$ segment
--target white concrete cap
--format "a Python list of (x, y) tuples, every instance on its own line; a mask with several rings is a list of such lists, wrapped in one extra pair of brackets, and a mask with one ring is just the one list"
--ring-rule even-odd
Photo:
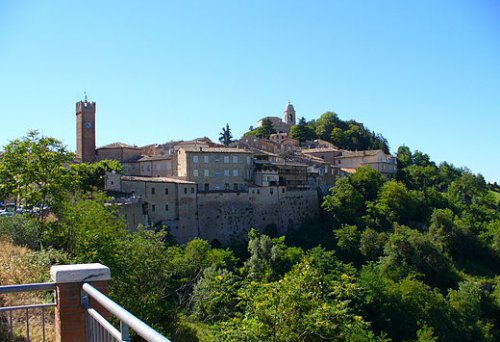
[(50, 274), (53, 281), (57, 283), (68, 283), (73, 282), (77, 283), (89, 281), (95, 281), (110, 280), (111, 278), (110, 269), (107, 267), (99, 263), (92, 263), (90, 264), (82, 264), (64, 265), (60, 265), (52, 266), (50, 270)]

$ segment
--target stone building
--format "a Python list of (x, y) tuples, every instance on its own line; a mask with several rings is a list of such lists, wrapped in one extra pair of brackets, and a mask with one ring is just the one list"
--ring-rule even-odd
[(336, 148), (328, 147), (320, 147), (318, 148), (302, 149), (302, 154), (319, 158), (328, 163), (334, 165), (336, 160), (335, 157), (341, 156), (342, 155), (342, 151)]
[(391, 178), (396, 174), (397, 166), (396, 158), (389, 154), (387, 154), (382, 150), (353, 151), (342, 151), (342, 155), (334, 157), (334, 165), (340, 168), (345, 174), (354, 173), (356, 168), (367, 165), (378, 171), (387, 178)]
[(172, 155), (157, 155), (155, 156), (140, 156), (136, 158), (129, 159), (122, 163), (123, 165), (125, 174), (135, 176), (160, 177), (172, 177), (174, 174), (173, 170)]
[(291, 127), (296, 124), (296, 113), (294, 108), (292, 104), (288, 102), (283, 115), (283, 119), (275, 116), (269, 116), (265, 117), (258, 121), (258, 126), (262, 126), (264, 119), (269, 119), (272, 123), (275, 129), (279, 133), (288, 133)]
[(115, 198), (114, 203), (121, 206), (123, 215), (131, 229), (140, 224), (147, 226), (168, 226), (176, 239), (180, 242), (185, 242), (199, 235), (198, 232), (196, 194), (197, 196), (197, 186), (194, 182), (168, 177), (148, 177), (130, 176), (108, 173), (105, 180), (105, 189)]
[(165, 225), (169, 227), (169, 233), (180, 243), (184, 243), (198, 236), (215, 244), (226, 245), (234, 241), (246, 241), (248, 232), (252, 227), (262, 231), (272, 224), (282, 234), (289, 230), (298, 228), (303, 221), (319, 214), (319, 199), (315, 189), (293, 189), (286, 186), (273, 185), (260, 187), (252, 186), (245, 191), (229, 192), (196, 192), (196, 183), (169, 177), (146, 177), (124, 176), (118, 174), (108, 173), (105, 182), (107, 191), (114, 196), (114, 203), (120, 207), (123, 215), (131, 229), (140, 224), (148, 226), (154, 225), (158, 226)]
[(253, 164), (251, 152), (237, 148), (190, 146), (181, 146), (174, 155), (174, 167), (176, 170), (176, 176), (180, 178), (198, 183), (200, 192), (215, 191), (241, 191), (246, 189), (252, 177), (252, 170)]

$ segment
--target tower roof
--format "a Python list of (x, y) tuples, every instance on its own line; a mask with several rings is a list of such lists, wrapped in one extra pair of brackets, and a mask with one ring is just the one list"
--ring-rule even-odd
[(289, 102), (291, 101), (289, 101), (285, 108), (285, 112), (295, 112), (293, 105)]

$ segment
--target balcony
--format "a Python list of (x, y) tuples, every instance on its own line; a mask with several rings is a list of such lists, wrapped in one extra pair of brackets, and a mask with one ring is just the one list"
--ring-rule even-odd
[[(35, 291), (48, 291), (53, 299), (48, 303), (29, 304), (13, 306), (3, 306), (0, 298), (0, 341), (85, 342), (131, 341), (131, 336), (134, 335), (151, 342), (171, 342), (166, 338), (106, 296), (110, 278), (110, 269), (100, 264), (80, 264), (52, 266), (50, 272), (53, 282), (47, 283), (11, 285), (0, 286), (0, 294), (24, 293)], [(113, 317), (112, 322), (119, 322), (114, 325), (109, 321)]]

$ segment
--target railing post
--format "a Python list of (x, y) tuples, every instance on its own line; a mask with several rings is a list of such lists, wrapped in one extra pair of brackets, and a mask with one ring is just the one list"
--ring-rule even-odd
[[(101, 292), (106, 294), (108, 289), (108, 282), (111, 278), (109, 268), (98, 263), (92, 264), (60, 265), (51, 267), (50, 273), (53, 280), (56, 284), (56, 295), (55, 326), (56, 342), (86, 342), (85, 310), (81, 304), (81, 286), (83, 282), (89, 283)], [(93, 306), (99, 307), (99, 305), (92, 303)], [(104, 311), (100, 310), (104, 316)]]

